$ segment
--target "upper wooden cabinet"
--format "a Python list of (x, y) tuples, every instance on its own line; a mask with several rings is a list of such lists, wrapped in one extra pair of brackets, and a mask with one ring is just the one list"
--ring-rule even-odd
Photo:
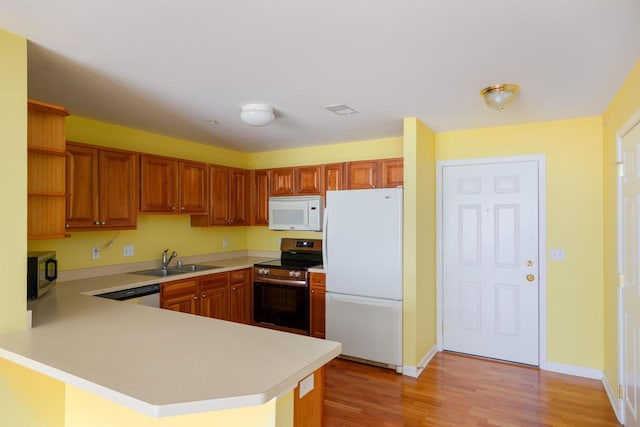
[(268, 203), (270, 187), (270, 170), (255, 170), (251, 171), (250, 178), (251, 187), (250, 194), (251, 225), (268, 225), (269, 221), (269, 216)]
[(294, 168), (280, 168), (278, 169), (272, 169), (270, 172), (271, 175), (270, 180), (270, 196), (289, 196), (294, 195)]
[(344, 163), (335, 163), (333, 164), (329, 164), (323, 165), (322, 169), (323, 177), (323, 194), (326, 202), (326, 191), (342, 190), (345, 189), (344, 176)]
[(270, 196), (277, 196), (306, 195), (322, 194), (322, 166), (301, 166), (293, 168), (284, 168), (272, 169), (270, 181), (271, 185), (270, 190)]
[(203, 163), (187, 161), (164, 157), (142, 154), (140, 165), (140, 212), (157, 213), (207, 213), (208, 195), (207, 165)]
[(192, 216), (191, 223), (192, 226), (224, 225), (248, 225), (249, 183), (249, 172), (245, 170), (225, 167), (221, 166), (212, 165), (209, 167), (210, 189), (208, 215)]
[(347, 185), (347, 189), (360, 189), (383, 188), (395, 187), (403, 185), (403, 158), (388, 159), (350, 162), (346, 163)]
[(136, 228), (137, 200), (137, 153), (118, 150), (104, 149), (87, 145), (67, 142), (66, 183), (67, 196), (66, 207), (66, 227), (70, 230), (119, 229), (132, 229)]
[(27, 213), (27, 239), (37, 239), (60, 238), (65, 237), (65, 117), (69, 114), (64, 108), (36, 101), (28, 100), (28, 117), (27, 138), (28, 160), (27, 194), (28, 198)]
[(303, 195), (311, 195), (322, 194), (322, 166), (303, 166), (294, 168), (295, 178), (294, 182), (295, 184), (296, 194)]

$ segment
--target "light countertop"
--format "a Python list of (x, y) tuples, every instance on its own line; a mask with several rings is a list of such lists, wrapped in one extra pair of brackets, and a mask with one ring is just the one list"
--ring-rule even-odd
[(91, 296), (103, 292), (250, 267), (264, 258), (241, 257), (210, 262), (223, 268), (163, 278), (159, 278), (126, 273), (59, 283), (52, 291), (29, 305), (33, 312), (33, 329), (0, 335), (0, 357), (75, 386), (145, 414), (158, 417), (251, 406), (262, 404), (293, 389), (298, 382), (340, 354), (341, 345), (335, 342), (225, 321)]

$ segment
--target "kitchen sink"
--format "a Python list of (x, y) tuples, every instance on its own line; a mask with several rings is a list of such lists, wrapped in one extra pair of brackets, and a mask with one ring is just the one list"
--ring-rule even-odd
[(223, 267), (218, 266), (214, 266), (194, 264), (188, 265), (183, 265), (179, 267), (174, 267), (166, 269), (154, 269), (131, 272), (133, 274), (146, 275), (150, 276), (163, 277), (184, 274), (191, 272), (195, 272), (221, 268)]

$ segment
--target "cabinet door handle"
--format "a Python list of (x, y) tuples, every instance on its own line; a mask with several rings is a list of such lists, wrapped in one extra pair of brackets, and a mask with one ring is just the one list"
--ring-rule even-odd
[(185, 209), (185, 207), (183, 206), (180, 208), (183, 212)]
[(203, 294), (201, 297), (204, 299), (205, 297), (206, 299), (206, 294)]
[(196, 296), (194, 296), (193, 299), (196, 300), (199, 298)]
[(95, 221), (94, 224), (96, 225), (100, 225), (100, 222), (99, 221)]
[(102, 220), (101, 225), (106, 225), (106, 223), (107, 222), (103, 221)]
[(177, 209), (175, 208), (177, 207), (173, 206), (170, 208), (175, 211)]
[(65, 223), (65, 229), (68, 229), (70, 227), (68, 223)]

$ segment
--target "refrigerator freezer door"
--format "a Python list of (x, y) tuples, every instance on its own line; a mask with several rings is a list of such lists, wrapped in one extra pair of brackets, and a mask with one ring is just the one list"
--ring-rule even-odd
[(335, 341), (342, 342), (342, 354), (344, 355), (395, 366), (402, 366), (402, 301), (383, 300), (379, 299), (327, 293), (326, 298), (326, 338)]
[(402, 235), (403, 231), (402, 216), (403, 209), (402, 188), (388, 189), (328, 191), (325, 225), (324, 247), (326, 252), (324, 258), (324, 267), (327, 279), (327, 291), (336, 293), (395, 300), (402, 300)]

